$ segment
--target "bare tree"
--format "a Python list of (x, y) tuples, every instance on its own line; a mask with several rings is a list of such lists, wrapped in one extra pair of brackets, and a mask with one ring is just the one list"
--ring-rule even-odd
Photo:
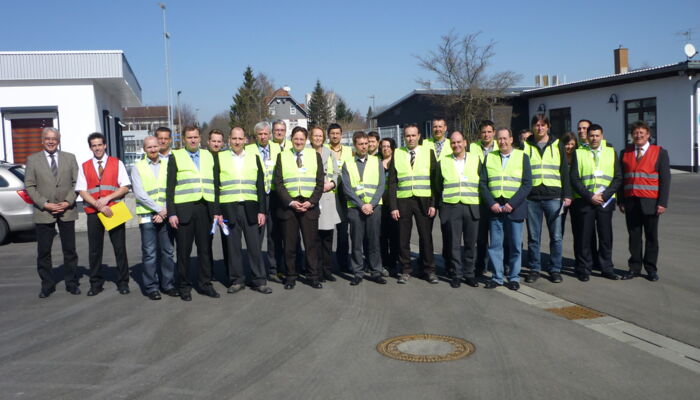
[(174, 122), (173, 120), (174, 125), (179, 125), (180, 121), (180, 112), (182, 115), (182, 127), (179, 127), (178, 131), (183, 130), (180, 128), (188, 126), (197, 124), (196, 118), (196, 114), (193, 110), (192, 106), (186, 103), (183, 104), (181, 104), (179, 109), (176, 107), (174, 115)]
[(448, 111), (454, 115), (460, 128), (473, 139), (476, 134), (476, 128), (480, 120), (488, 117), (490, 108), (494, 106), (505, 93), (507, 89), (515, 84), (521, 79), (520, 75), (512, 71), (505, 71), (488, 74), (487, 70), (491, 59), (495, 54), (495, 42), (492, 40), (485, 44), (480, 44), (478, 40), (481, 32), (466, 34), (461, 37), (451, 31), (446, 35), (442, 36), (441, 41), (436, 50), (430, 52), (425, 56), (416, 56), (422, 68), (436, 76), (434, 81), (419, 78), (418, 82), (430, 90), (434, 82), (446, 90), (445, 95), (436, 96), (436, 100), (440, 101)]

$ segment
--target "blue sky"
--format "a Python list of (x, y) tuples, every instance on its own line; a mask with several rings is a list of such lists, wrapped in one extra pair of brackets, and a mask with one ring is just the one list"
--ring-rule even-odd
[[(313, 89), (316, 79), (346, 99), (351, 107), (365, 113), (374, 94), (377, 106), (389, 104), (418, 87), (417, 78), (432, 78), (418, 67), (415, 56), (425, 54), (436, 47), (441, 37), (452, 29), (458, 34), (481, 31), (483, 41), (492, 39), (498, 43), (490, 71), (511, 70), (523, 75), (520, 85), (533, 85), (535, 74), (558, 74), (570, 81), (613, 73), (612, 50), (620, 45), (629, 48), (631, 67), (663, 65), (684, 60), (682, 48), (686, 38), (676, 33), (689, 28), (694, 28), (693, 43), (700, 49), (700, 1), (585, 1), (483, 1), (331, 1), (197, 1), (167, 0), (168, 31), (172, 34), (171, 47), (173, 91), (182, 90), (182, 101), (199, 110), (199, 119), (204, 122), (230, 106), (232, 96), (242, 81), (242, 73), (248, 65), (272, 78), (278, 87), (288, 85), (298, 100)], [(143, 102), (147, 105), (166, 104), (161, 11), (155, 0), (83, 1), (14, 1), (3, 4), (3, 20), (0, 24), (0, 51), (120, 49), (124, 51), (143, 89)]]

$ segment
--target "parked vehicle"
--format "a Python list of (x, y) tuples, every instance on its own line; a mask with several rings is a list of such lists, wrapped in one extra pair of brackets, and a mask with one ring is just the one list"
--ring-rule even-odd
[(12, 232), (32, 230), (34, 227), (32, 220), (33, 208), (33, 203), (26, 190), (24, 185), (25, 169), (23, 165), (19, 164), (14, 164), (0, 161), (0, 244), (4, 243)]

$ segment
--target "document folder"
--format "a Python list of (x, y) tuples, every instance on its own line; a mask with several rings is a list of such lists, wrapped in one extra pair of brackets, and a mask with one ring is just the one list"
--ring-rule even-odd
[(102, 212), (98, 213), (98, 216), (104, 227), (108, 231), (128, 221), (133, 218), (125, 202), (122, 201), (115, 204), (110, 207), (112, 211), (112, 217), (106, 217)]

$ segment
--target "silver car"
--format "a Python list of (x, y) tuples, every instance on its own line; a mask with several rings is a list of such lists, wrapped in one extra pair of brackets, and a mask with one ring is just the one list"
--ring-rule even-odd
[(27, 192), (24, 185), (25, 173), (24, 165), (8, 163), (0, 160), (0, 244), (4, 243), (12, 232), (32, 230), (34, 227), (32, 220), (33, 208), (32, 201)]

